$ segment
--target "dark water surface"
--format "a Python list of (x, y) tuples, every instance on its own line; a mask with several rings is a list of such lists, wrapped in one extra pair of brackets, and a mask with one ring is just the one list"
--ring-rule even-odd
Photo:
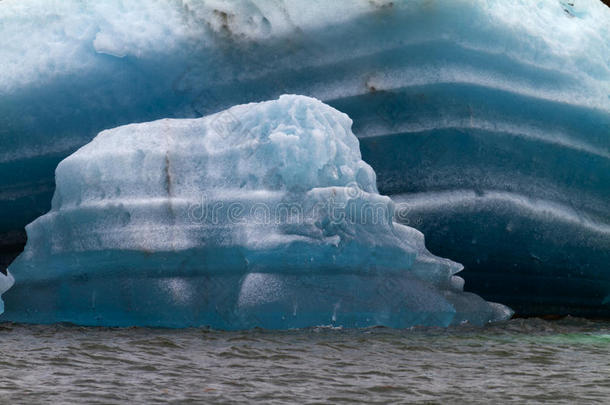
[(279, 332), (270, 331), (224, 332), (199, 329), (177, 330), (134, 328), (123, 329), (78, 327), (62, 325), (42, 326), (0, 324), (0, 403), (157, 403), (176, 402), (218, 403), (235, 402), (285, 403), (397, 402), (408, 403), (516, 403), (531, 402), (566, 403), (610, 403), (610, 323), (567, 318), (562, 320), (518, 319), (482, 328), (463, 326), (446, 329), (393, 330), (389, 329), (345, 330), (324, 328)]

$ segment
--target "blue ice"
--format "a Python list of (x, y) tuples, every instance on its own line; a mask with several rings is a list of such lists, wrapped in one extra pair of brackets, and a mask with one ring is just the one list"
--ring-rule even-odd
[(16, 285), (5, 294), (6, 312), (1, 319), (24, 322), (71, 322), (84, 325), (185, 327), (204, 326), (221, 329), (267, 328), (280, 329), (327, 325), (347, 327), (383, 326), (404, 328), (418, 325), (443, 326), (465, 322), (479, 324), (508, 318), (512, 313), (508, 308), (463, 291), (463, 280), (455, 275), (463, 266), (427, 252), (421, 232), (394, 222), (394, 202), (377, 191), (375, 171), (361, 159), (358, 139), (352, 134), (350, 117), (315, 99), (287, 94), (273, 101), (236, 106), (216, 114), (197, 119), (165, 119), (106, 130), (58, 165), (51, 211), (27, 225), (28, 241), (24, 251), (9, 268)]

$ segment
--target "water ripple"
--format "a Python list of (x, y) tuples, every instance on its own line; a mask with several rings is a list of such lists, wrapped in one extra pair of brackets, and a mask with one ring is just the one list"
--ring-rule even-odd
[(477, 403), (501, 402), (604, 403), (610, 393), (610, 323), (567, 318), (553, 322), (536, 319), (520, 319), (480, 328), (465, 325), (449, 329), (421, 328), (398, 330), (379, 328), (348, 330), (321, 328), (278, 332), (259, 330), (244, 332), (224, 332), (201, 329), (177, 330), (134, 328), (87, 328), (65, 325), (46, 326), (10, 324), (0, 324), (0, 402), (13, 403), (69, 402), (110, 404), (127, 402), (146, 403), (188, 402), (335, 403), (349, 402), (384, 403), (390, 402)]

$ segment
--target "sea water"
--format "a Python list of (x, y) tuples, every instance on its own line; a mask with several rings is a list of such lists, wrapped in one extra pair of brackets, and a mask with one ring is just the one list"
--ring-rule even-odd
[(92, 328), (66, 325), (38, 326), (5, 323), (0, 325), (0, 403), (124, 403), (129, 400), (144, 403), (267, 403), (463, 403), (607, 403), (610, 392), (610, 323), (572, 318), (556, 321), (533, 319), (515, 319), (483, 327), (461, 326), (447, 328), (397, 329), (380, 328), (348, 330), (344, 329), (314, 328), (279, 332), (262, 330), (224, 332), (200, 329)]

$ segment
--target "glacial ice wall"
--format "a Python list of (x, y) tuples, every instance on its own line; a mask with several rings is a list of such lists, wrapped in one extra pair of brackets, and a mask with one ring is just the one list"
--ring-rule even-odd
[(268, 100), (287, 92), (313, 96), (347, 113), (354, 121), (354, 131), (360, 139), (363, 156), (377, 172), (380, 191), (397, 199), (399, 220), (423, 230), (432, 252), (464, 263), (467, 288), (493, 300), (507, 303), (522, 313), (610, 314), (610, 151), (610, 9), (597, 0), (560, 1), (496, 0), (382, 0), (324, 1), (320, 0), (152, 1), (68, 1), (6, 0), (0, 2), (0, 187), (0, 241), (6, 266), (25, 244), (24, 225), (48, 210), (54, 189), (53, 172), (58, 162), (107, 128), (166, 117), (200, 117), (243, 102)]
[(422, 233), (393, 221), (394, 203), (377, 192), (375, 171), (361, 159), (358, 140), (352, 133), (350, 117), (312, 98), (286, 95), (274, 101), (241, 105), (201, 119), (163, 120), (108, 129), (60, 163), (56, 171), (56, 187), (51, 211), (27, 226), (28, 240), (25, 250), (9, 268), (17, 283), (6, 295), (7, 311), (1, 319), (26, 322), (71, 322), (90, 325), (203, 326), (224, 329), (261, 327), (276, 329), (328, 325), (349, 327), (437, 325), (442, 326), (467, 321), (478, 324), (509, 317), (511, 310), (462, 291), (463, 279), (453, 275), (463, 267), (449, 260), (435, 257), (426, 250)]

